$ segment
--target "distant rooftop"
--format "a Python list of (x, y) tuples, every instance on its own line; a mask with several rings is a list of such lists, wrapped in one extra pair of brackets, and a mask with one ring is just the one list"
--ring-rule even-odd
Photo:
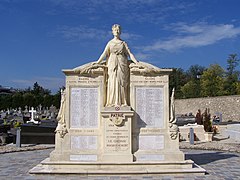
[(0, 85), (0, 94), (10, 94), (16, 91), (14, 88)]

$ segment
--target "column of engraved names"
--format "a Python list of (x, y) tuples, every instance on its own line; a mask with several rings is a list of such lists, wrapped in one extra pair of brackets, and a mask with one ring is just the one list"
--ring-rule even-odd
[(163, 89), (160, 87), (137, 87), (136, 90), (136, 111), (138, 115), (138, 126), (143, 127), (156, 127), (160, 128), (163, 127)]
[(84, 128), (97, 127), (98, 113), (98, 92), (97, 88), (72, 88), (71, 91), (71, 127), (76, 128)]

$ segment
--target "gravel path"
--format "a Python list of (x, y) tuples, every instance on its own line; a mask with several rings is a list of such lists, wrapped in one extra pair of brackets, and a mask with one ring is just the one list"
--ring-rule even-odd
[(33, 175), (28, 173), (28, 171), (39, 163), (45, 158), (49, 157), (50, 152), (54, 149), (54, 145), (24, 145), (23, 144), (21, 148), (17, 148), (15, 144), (11, 144), (0, 146), (0, 180), (12, 179), (33, 180), (37, 179), (39, 180), (46, 179), (53, 180), (66, 179), (77, 180), (81, 179), (98, 180), (127, 180), (125, 179), (134, 180), (147, 180), (145, 179), (157, 180), (162, 179), (167, 180), (184, 179), (188, 180), (217, 179), (224, 180), (228, 179), (235, 180), (239, 179), (240, 174), (240, 170), (239, 166), (240, 162), (240, 143), (227, 138), (221, 139), (216, 139), (212, 142), (197, 142), (193, 145), (191, 145), (187, 142), (180, 142), (180, 147), (185, 154), (186, 159), (192, 159), (195, 163), (199, 165), (203, 168), (207, 170), (207, 174), (202, 176), (186, 175), (148, 175), (140, 176), (142, 175), (134, 176), (92, 176), (70, 175)]
[(214, 142), (206, 142), (196, 143), (193, 145), (188, 144), (190, 143), (184, 142), (180, 142), (180, 148), (183, 149), (187, 149), (210, 150), (220, 151), (235, 152), (240, 153), (240, 143), (223, 143), (216, 141), (212, 141)]
[(173, 174), (169, 175), (129, 175), (97, 176), (99, 175), (93, 176), (70, 174), (63, 174), (59, 175), (55, 174), (34, 175), (28, 173), (29, 170), (38, 164), (43, 160), (48, 157), (50, 153), (54, 149), (48, 149), (42, 150), (20, 152), (10, 153), (5, 153), (0, 155), (0, 180), (40, 180), (87, 180), (85, 179), (94, 180), (210, 180), (239, 180), (240, 170), (239, 166), (240, 162), (240, 153), (200, 150), (194, 150), (184, 149), (183, 151), (185, 154), (186, 159), (192, 159), (195, 163), (199, 165), (207, 171), (206, 175), (198, 175), (198, 176), (189, 174), (181, 175), (177, 175)]

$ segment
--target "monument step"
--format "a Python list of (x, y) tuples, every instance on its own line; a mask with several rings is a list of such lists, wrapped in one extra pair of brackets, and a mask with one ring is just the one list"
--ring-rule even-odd
[(71, 174), (94, 175), (111, 175), (142, 174), (189, 174), (204, 175), (206, 172), (206, 170), (195, 164), (191, 160), (187, 160), (179, 162), (170, 161), (168, 162), (141, 162), (123, 163), (119, 163), (87, 162), (71, 162), (67, 161), (55, 162), (51, 162), (49, 158), (47, 158), (38, 165), (30, 170), (29, 173), (36, 174), (67, 174), (65, 173)]

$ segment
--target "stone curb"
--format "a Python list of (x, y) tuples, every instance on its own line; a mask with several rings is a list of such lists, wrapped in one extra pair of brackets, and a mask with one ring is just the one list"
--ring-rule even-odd
[(181, 142), (180, 145), (180, 149), (187, 149), (204, 150), (221, 151), (229, 152), (233, 152), (240, 153), (240, 143), (220, 143), (216, 142), (212, 141), (214, 142), (208, 142), (202, 143), (191, 145), (189, 143), (183, 142), (185, 143)]
[(50, 146), (36, 145), (22, 147), (18, 148), (14, 145), (15, 146), (11, 145), (6, 145), (4, 146), (0, 146), (0, 154), (11, 153), (18, 152), (29, 151), (42, 150), (54, 148), (54, 146)]

